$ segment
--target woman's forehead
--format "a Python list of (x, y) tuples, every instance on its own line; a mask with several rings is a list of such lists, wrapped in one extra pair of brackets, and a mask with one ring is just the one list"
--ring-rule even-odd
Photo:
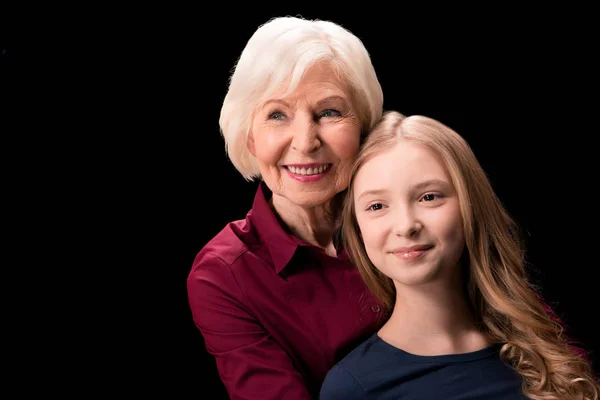
[(313, 64), (304, 71), (300, 73), (300, 71), (292, 71), (279, 83), (273, 81), (269, 84), (270, 90), (266, 91), (265, 101), (273, 99), (281, 99), (302, 94), (314, 94), (322, 90), (337, 91), (345, 97), (349, 97), (350, 91), (348, 85), (340, 77), (335, 67), (329, 62), (322, 61)]

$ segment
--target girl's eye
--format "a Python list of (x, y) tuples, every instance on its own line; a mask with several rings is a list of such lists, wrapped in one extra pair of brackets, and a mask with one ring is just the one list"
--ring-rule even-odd
[(424, 195), (423, 195), (421, 199), (422, 201), (429, 202), (441, 199), (443, 196), (441, 194), (433, 193), (428, 193)]
[(384, 206), (380, 203), (376, 203), (371, 205), (368, 207), (368, 210), (373, 211), (381, 210), (383, 207)]

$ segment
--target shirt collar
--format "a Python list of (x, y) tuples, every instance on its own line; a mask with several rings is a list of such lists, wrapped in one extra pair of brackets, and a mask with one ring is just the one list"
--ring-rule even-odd
[[(257, 190), (251, 212), (249, 216), (260, 237), (270, 253), (275, 270), (278, 274), (289, 264), (299, 246), (315, 247), (310, 244), (302, 240), (285, 230), (269, 205), (272, 193), (265, 183), (261, 181)], [(349, 257), (345, 249), (338, 249), (338, 259), (348, 261)]]
[(263, 242), (271, 255), (272, 260), (276, 273), (280, 273), (288, 264), (292, 258), (298, 246), (306, 244), (295, 236), (285, 231), (268, 203), (273, 193), (268, 188), (264, 182), (260, 182), (254, 201), (250, 215), (251, 220)]

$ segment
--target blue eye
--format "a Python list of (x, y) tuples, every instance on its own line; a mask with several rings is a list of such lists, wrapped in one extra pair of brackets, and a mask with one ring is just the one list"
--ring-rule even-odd
[(337, 117), (341, 116), (341, 113), (338, 111), (334, 109), (328, 109), (321, 112), (320, 117)]
[(275, 111), (271, 113), (270, 113), (268, 118), (270, 119), (281, 120), (286, 116), (281, 112), (279, 111)]

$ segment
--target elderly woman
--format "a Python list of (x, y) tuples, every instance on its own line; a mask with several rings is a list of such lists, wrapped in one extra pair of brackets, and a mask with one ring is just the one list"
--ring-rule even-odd
[(261, 179), (254, 202), (245, 219), (228, 223), (198, 254), (188, 278), (188, 296), (194, 321), (204, 338), (208, 351), (215, 356), (220, 376), (232, 399), (291, 400), (317, 398), (323, 380), (329, 369), (353, 348), (375, 332), (383, 322), (381, 303), (369, 293), (346, 253), (336, 242), (341, 197), (347, 188), (351, 169), (363, 137), (381, 117), (383, 101), (382, 91), (368, 53), (360, 40), (349, 31), (331, 22), (288, 17), (274, 19), (258, 28), (245, 47), (234, 70), (221, 112), (220, 124), (229, 157), (239, 172), (248, 180)]

